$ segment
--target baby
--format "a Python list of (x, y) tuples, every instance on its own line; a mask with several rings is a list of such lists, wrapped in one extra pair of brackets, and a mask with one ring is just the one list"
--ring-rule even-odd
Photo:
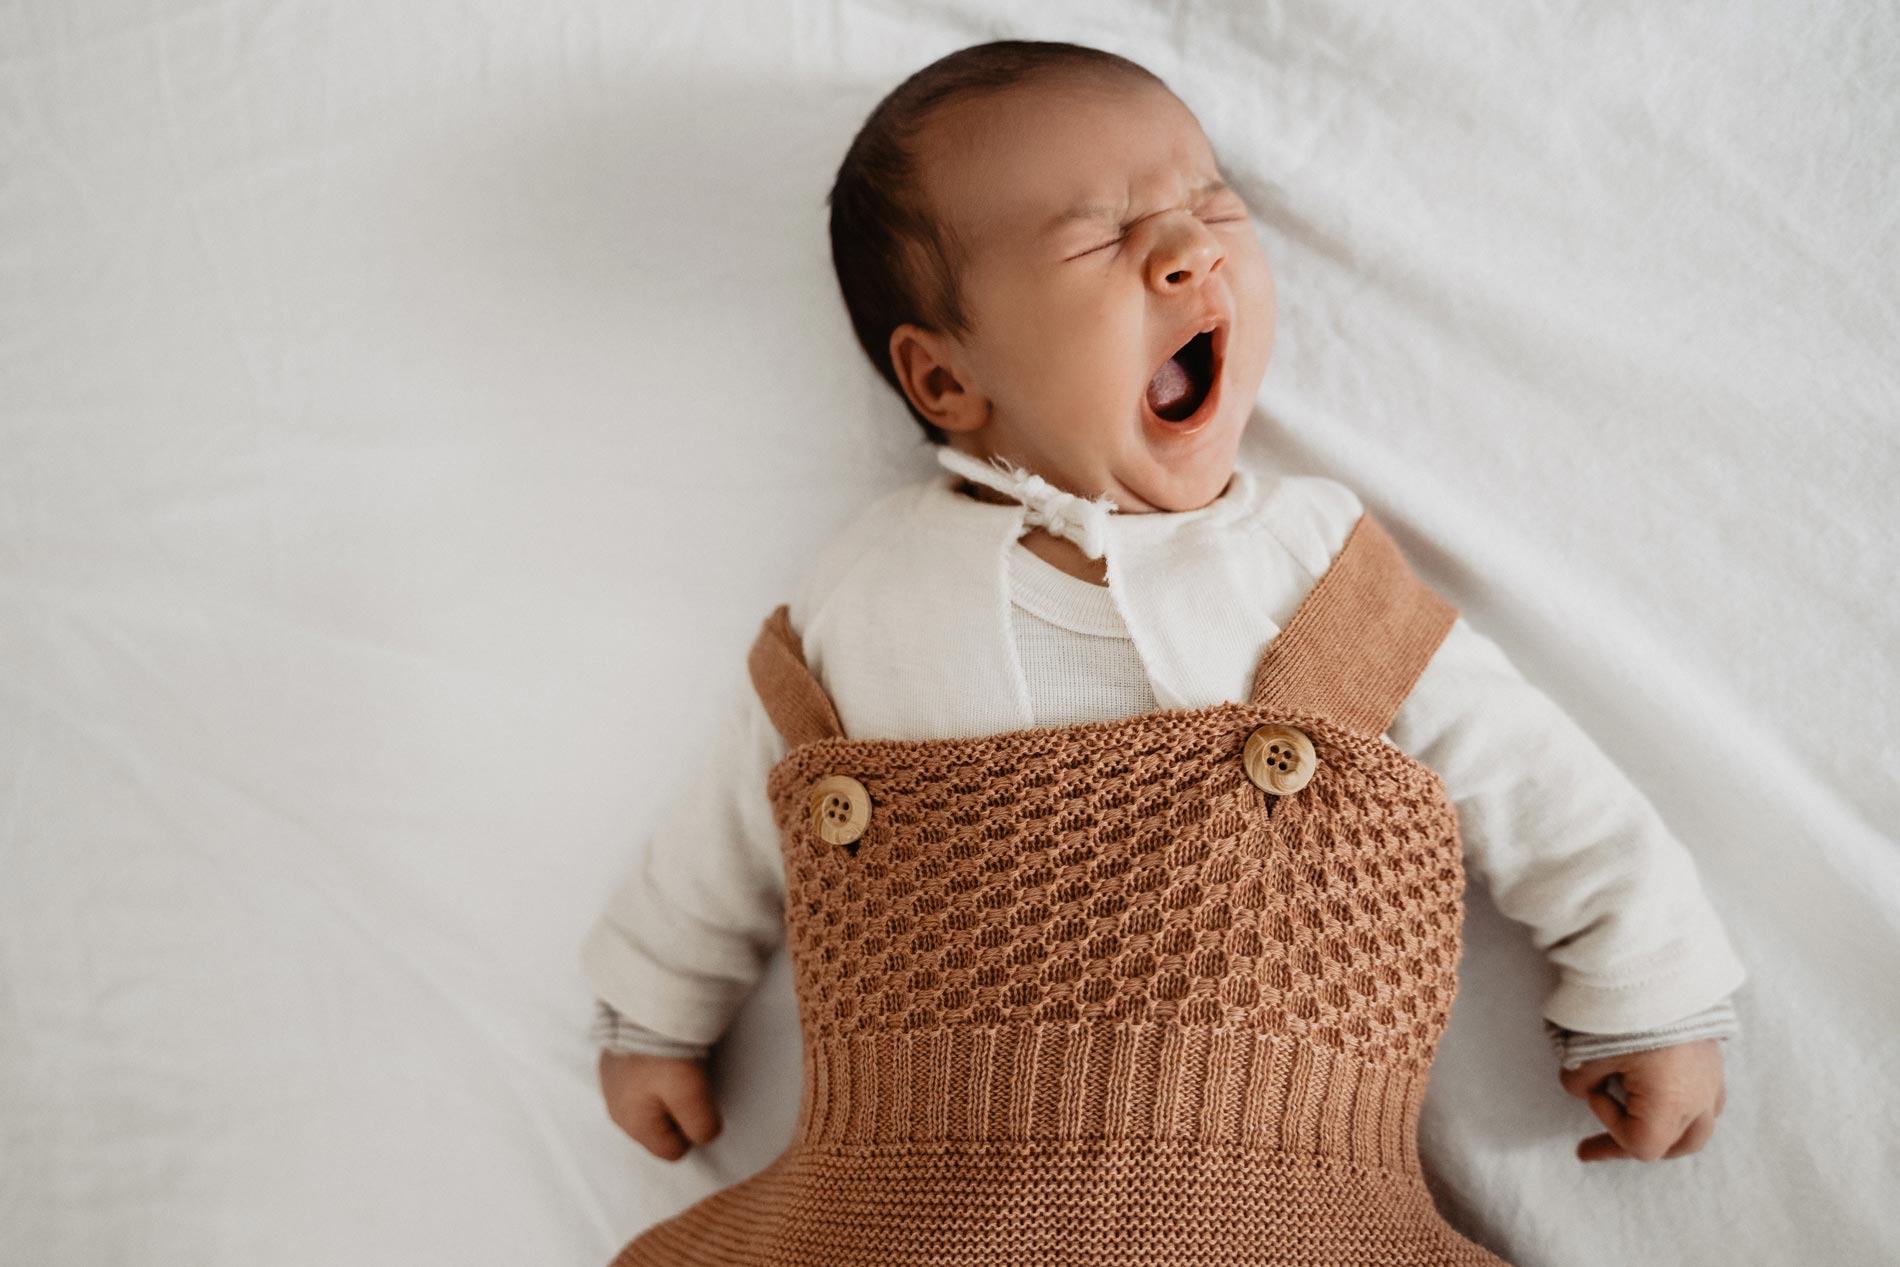
[(1746, 978), (1683, 849), (1608, 756), (1412, 571), (1350, 490), (1328, 479), (1257, 474), (1235, 460), (1274, 343), (1275, 285), (1243, 195), (1226, 182), (1195, 116), (1151, 73), (1122, 57), (1065, 43), (1002, 41), (960, 50), (917, 72), (877, 106), (849, 148), (830, 198), (833, 258), (857, 337), (947, 468), (865, 509), (760, 629), (714, 749), (584, 943), (609, 1115), (655, 1155), (674, 1160), (721, 1130), (704, 1063), (781, 940), (789, 937), (804, 1043), (805, 1087), (794, 1145), (769, 1168), (641, 1234), (615, 1263), (1251, 1261), (1290, 1245), (1308, 1261), (1502, 1262), (1439, 1220), (1420, 1181), (1413, 1133), (1426, 1073), (1454, 993), (1463, 868), (1471, 865), (1557, 970), (1543, 1011), (1564, 1091), (1585, 1101), (1604, 1129), (1578, 1144), (1581, 1160), (1677, 1158), (1703, 1148), (1724, 1105), (1721, 1040), (1738, 1032), (1728, 996)]

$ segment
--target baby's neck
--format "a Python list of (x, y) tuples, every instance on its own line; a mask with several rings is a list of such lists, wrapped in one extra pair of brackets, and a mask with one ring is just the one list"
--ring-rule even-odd
[[(1106, 559), (1090, 559), (1073, 541), (1049, 533), (1041, 527), (1031, 527), (1020, 540), (1029, 551), (1067, 574), (1100, 586), (1108, 585)], [(992, 489), (966, 480), (957, 484), (957, 491), (980, 500), (1005, 505), (1016, 505), (1015, 500)]]
[(1108, 586), (1106, 559), (1092, 559), (1083, 554), (1079, 546), (1066, 538), (1054, 536), (1040, 527), (1029, 529), (1020, 543), (1040, 558), (1070, 575), (1100, 586)]

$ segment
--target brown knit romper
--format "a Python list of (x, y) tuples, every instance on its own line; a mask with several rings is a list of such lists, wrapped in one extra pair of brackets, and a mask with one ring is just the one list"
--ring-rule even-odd
[[(1457, 614), (1414, 575), (1383, 528), (1367, 514), (1259, 663), (1249, 701), (973, 737), (916, 741), (847, 738), (780, 605), (766, 620), (748, 659), (753, 683), (790, 749), (766, 781), (782, 836), (787, 934), (800, 1014), (804, 1083), (793, 1142), (764, 1170), (645, 1230), (621, 1250), (612, 1267), (903, 1265), (942, 1267), (1190, 1267), (1504, 1264), (1443, 1221), (1422, 1181), (1414, 1135), (1431, 1063), (1457, 988), (1464, 872), (1455, 814), (1438, 776), (1381, 737)], [(1275, 797), (1247, 777), (1242, 752), (1253, 730), (1277, 722), (1309, 736), (1318, 764), (1303, 788)], [(829, 845), (814, 828), (809, 789), (833, 774), (859, 780), (873, 807), (861, 837)]]

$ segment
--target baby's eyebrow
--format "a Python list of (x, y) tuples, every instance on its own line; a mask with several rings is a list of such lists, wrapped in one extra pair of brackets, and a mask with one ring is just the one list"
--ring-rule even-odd
[[(1105, 204), (1078, 204), (1050, 218), (1038, 232), (1038, 237), (1047, 236), (1069, 224), (1080, 221), (1115, 219), (1123, 213), (1121, 207)], [(1200, 185), (1190, 191), (1190, 200), (1197, 200), (1212, 194), (1229, 190), (1230, 186), (1224, 179), (1214, 179)]]

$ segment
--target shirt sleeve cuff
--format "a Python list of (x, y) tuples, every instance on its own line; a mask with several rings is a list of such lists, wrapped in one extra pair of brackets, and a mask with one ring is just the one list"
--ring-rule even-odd
[(1747, 980), (1747, 972), (1718, 921), (1704, 908), (1703, 926), (1696, 935), (1670, 943), (1643, 963), (1632, 965), (1623, 978), (1599, 982), (1565, 972), (1541, 1009), (1546, 1020), (1570, 1030), (1602, 1034), (1627, 1033), (1651, 1029), (1692, 1013), (1734, 993)]
[(1740, 1034), (1740, 1024), (1731, 1001), (1725, 998), (1713, 1005), (1673, 1022), (1643, 1030), (1608, 1034), (1575, 1031), (1545, 1020), (1544, 1027), (1564, 1069), (1574, 1069), (1589, 1061), (1709, 1038), (1724, 1040)]
[(648, 1029), (679, 1041), (710, 1046), (723, 1034), (755, 983), (750, 981), (674, 970), (611, 919), (603, 918), (593, 925), (583, 942), (582, 959), (585, 976), (595, 996)]
[(633, 1053), (702, 1060), (709, 1053), (710, 1045), (678, 1040), (653, 1031), (623, 1015), (604, 1000), (596, 999), (590, 1039), (598, 1048), (615, 1053)]

